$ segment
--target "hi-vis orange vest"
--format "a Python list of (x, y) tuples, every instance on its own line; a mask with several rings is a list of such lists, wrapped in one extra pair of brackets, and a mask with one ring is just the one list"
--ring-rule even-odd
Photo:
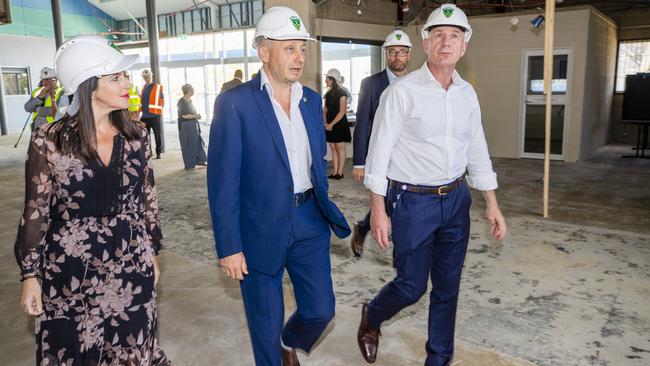
[(154, 83), (154, 84), (150, 92), (148, 102), (149, 100), (148, 111), (149, 113), (158, 115), (162, 115), (163, 112), (164, 100), (161, 96), (163, 92), (163, 88), (161, 84)]

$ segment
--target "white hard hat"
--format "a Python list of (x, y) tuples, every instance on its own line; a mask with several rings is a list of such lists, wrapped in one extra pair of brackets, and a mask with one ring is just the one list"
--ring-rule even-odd
[(74, 94), (80, 84), (92, 77), (98, 77), (115, 73), (126, 70), (135, 63), (139, 59), (139, 55), (125, 55), (110, 42), (102, 37), (89, 35), (84, 35), (71, 38), (59, 47), (55, 55), (54, 61), (56, 73), (64, 89), (64, 94), (69, 95)]
[(382, 46), (384, 48), (392, 46), (402, 46), (411, 48), (412, 46), (409, 36), (405, 32), (401, 30), (395, 30), (386, 37), (385, 41)]
[(299, 16), (297, 12), (290, 8), (282, 6), (277, 6), (268, 9), (259, 20), (256, 27), (253, 42), (253, 48), (257, 48), (259, 37), (275, 40), (302, 40), (315, 41), (307, 31), (303, 21)]
[(40, 72), (40, 80), (42, 80), (56, 78), (56, 74), (54, 69), (49, 67), (43, 67)]
[(430, 29), (435, 26), (455, 26), (464, 29), (465, 42), (469, 42), (472, 33), (472, 29), (464, 12), (453, 4), (445, 4), (435, 9), (429, 16), (421, 31), (422, 38), (426, 40), (428, 37)]
[(340, 71), (335, 68), (331, 68), (333, 69), (328, 70), (326, 74), (326, 77), (330, 77), (335, 79), (337, 82), (341, 82), (341, 76)]
[(145, 76), (152, 76), (152, 72), (148, 69), (144, 69), (141, 74), (142, 74), (143, 78)]

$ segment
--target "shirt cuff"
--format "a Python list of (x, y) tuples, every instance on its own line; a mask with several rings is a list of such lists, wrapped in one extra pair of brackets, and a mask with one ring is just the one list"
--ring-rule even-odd
[(487, 174), (477, 175), (468, 175), (466, 178), (468, 185), (473, 188), (482, 191), (496, 190), (498, 186), (496, 173), (492, 172)]
[(365, 167), (365, 165), (353, 165), (353, 168), (364, 169)]
[(388, 182), (386, 177), (379, 177), (371, 175), (366, 173), (364, 179), (364, 185), (370, 190), (374, 193), (381, 196), (385, 196), (388, 188)]

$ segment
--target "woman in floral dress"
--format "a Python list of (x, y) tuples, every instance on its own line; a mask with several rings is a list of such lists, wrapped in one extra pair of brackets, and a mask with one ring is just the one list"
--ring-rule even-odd
[(148, 137), (144, 128), (129, 118), (127, 114), (129, 81), (124, 70), (136, 62), (137, 57), (123, 55), (102, 38), (93, 36), (79, 36), (71, 39), (62, 45), (55, 57), (56, 70), (67, 94), (75, 95), (64, 119), (37, 129), (32, 136), (26, 163), (25, 207), (18, 230), (15, 251), (23, 283), (20, 303), (27, 313), (36, 316), (36, 365), (169, 365), (156, 340), (156, 284), (159, 273), (156, 259), (162, 237), (159, 226), (158, 209)]

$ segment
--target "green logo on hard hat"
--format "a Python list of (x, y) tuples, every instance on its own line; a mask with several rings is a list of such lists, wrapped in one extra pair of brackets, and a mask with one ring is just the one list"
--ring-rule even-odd
[(291, 16), (290, 19), (293, 25), (297, 31), (300, 31), (301, 27), (301, 20), (299, 17), (295, 16)]
[(451, 17), (454, 11), (454, 8), (448, 7), (447, 8), (443, 8), (442, 11), (445, 17), (449, 18), (450, 17)]
[(120, 53), (123, 53), (119, 47), (118, 49), (118, 46), (111, 42), (109, 42), (110, 47), (111, 47), (116, 50)]
[(398, 33), (396, 34), (395, 35), (395, 36), (398, 41), (401, 40), (402, 35)]

